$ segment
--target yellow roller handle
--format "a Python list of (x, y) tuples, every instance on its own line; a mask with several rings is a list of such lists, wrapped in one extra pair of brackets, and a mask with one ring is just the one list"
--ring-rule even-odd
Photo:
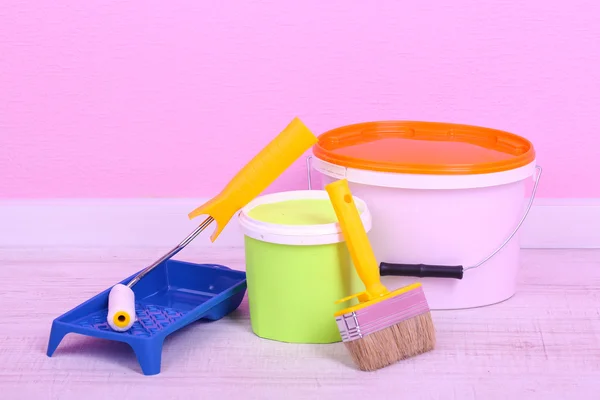
[(220, 194), (188, 214), (190, 219), (203, 215), (209, 215), (216, 221), (217, 226), (211, 237), (213, 243), (236, 212), (242, 208), (261, 193), (301, 156), (319, 140), (298, 118), (294, 118), (287, 127), (247, 164), (243, 167), (220, 193)]
[(324, 187), (327, 192), (334, 209), (342, 231), (343, 236), (352, 259), (359, 276), (365, 286), (366, 292), (368, 296), (368, 300), (388, 294), (389, 290), (381, 283), (378, 264), (354, 200), (346, 179), (342, 179), (331, 183)]

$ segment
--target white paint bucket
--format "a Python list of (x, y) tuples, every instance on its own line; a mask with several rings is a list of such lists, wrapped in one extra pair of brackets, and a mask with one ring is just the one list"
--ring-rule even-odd
[[(347, 179), (353, 194), (366, 202), (372, 215), (372, 229), (369, 235), (376, 257), (381, 263), (382, 281), (392, 289), (421, 281), (432, 309), (459, 309), (489, 305), (506, 300), (515, 294), (520, 252), (518, 231), (533, 201), (539, 178), (533, 145), (522, 137), (503, 131), (465, 125), (419, 122), (386, 121), (357, 124), (334, 129), (319, 136), (319, 142), (313, 147), (312, 167), (321, 174), (321, 188), (337, 179)], [(533, 177), (535, 184), (530, 202), (524, 211), (525, 181)]]

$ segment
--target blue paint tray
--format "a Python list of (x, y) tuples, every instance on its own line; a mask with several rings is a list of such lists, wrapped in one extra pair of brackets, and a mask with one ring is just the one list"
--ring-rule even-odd
[[(144, 375), (152, 375), (160, 373), (163, 342), (168, 335), (200, 319), (212, 321), (219, 320), (239, 307), (246, 292), (246, 273), (215, 264), (196, 264), (170, 259), (157, 266), (134, 286), (137, 320), (127, 332), (116, 332), (109, 327), (106, 321), (108, 310), (108, 298), (111, 287), (57, 318), (53, 321), (46, 355), (51, 357), (67, 333), (77, 333), (83, 335), (127, 343), (132, 347)], [(137, 273), (120, 282), (126, 285)]]

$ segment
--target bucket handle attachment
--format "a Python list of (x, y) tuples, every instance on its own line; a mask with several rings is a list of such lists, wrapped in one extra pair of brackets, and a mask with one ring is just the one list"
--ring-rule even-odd
[(312, 178), (311, 171), (311, 164), (312, 156), (308, 156), (306, 159), (307, 178), (308, 190), (312, 190), (312, 181), (311, 176)]
[[(477, 268), (484, 264), (496, 255), (506, 246), (519, 230), (526, 219), (534, 202), (539, 183), (543, 170), (541, 166), (537, 165), (536, 168), (537, 173), (534, 177), (534, 183), (531, 196), (523, 216), (511, 233), (496, 250), (474, 265), (463, 267), (462, 265), (450, 266), (419, 264), (404, 264), (381, 262), (379, 267), (381, 276), (400, 276), (445, 278), (462, 279), (465, 271)], [(311, 172), (311, 163), (312, 155), (306, 158), (308, 189), (312, 191)]]

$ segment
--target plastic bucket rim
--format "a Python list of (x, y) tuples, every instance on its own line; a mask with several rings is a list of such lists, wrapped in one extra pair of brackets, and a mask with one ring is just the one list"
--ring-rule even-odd
[[(254, 199), (241, 209), (238, 215), (238, 221), (242, 229), (243, 234), (254, 239), (271, 243), (295, 245), (311, 245), (340, 243), (344, 241), (343, 235), (339, 222), (325, 224), (305, 225), (288, 225), (263, 222), (252, 218), (248, 215), (251, 210), (259, 205), (276, 203), (288, 200), (317, 199), (329, 199), (328, 193), (324, 190), (292, 190), (262, 195)], [(365, 229), (368, 233), (372, 227), (372, 220), (370, 211), (365, 201), (353, 195), (357, 207)]]
[(448, 175), (440, 174), (417, 174), (386, 172), (365, 170), (341, 166), (322, 159), (312, 153), (312, 168), (320, 173), (336, 179), (346, 179), (350, 182), (372, 186), (385, 187), (400, 189), (429, 189), (433, 190), (456, 189), (472, 189), (497, 186), (522, 181), (532, 177), (535, 179), (535, 173), (537, 165), (537, 159), (524, 166), (499, 172), (480, 174)]

